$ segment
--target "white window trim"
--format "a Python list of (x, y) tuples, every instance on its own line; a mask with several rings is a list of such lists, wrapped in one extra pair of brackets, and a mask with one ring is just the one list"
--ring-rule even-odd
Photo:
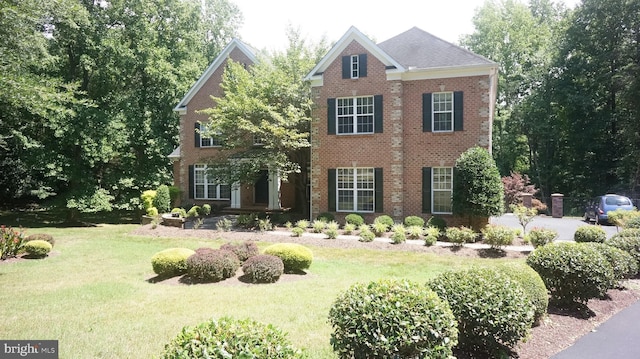
[[(202, 135), (208, 131), (208, 124), (202, 123), (200, 125), (200, 147), (205, 148), (222, 147), (221, 140), (218, 139), (219, 144), (214, 144), (216, 140), (215, 137)], [(208, 140), (210, 144), (208, 144), (208, 145), (204, 143), (207, 139)]]
[[(439, 212), (435, 211), (435, 192), (447, 192), (451, 193), (451, 198), (453, 194), (453, 167), (432, 167), (431, 174), (431, 202), (432, 214), (452, 214), (452, 210), (451, 212)], [(435, 189), (434, 182), (435, 173), (435, 169), (449, 169), (451, 172), (451, 189), (447, 190)]]
[[(376, 198), (375, 187), (376, 189), (375, 176), (375, 168), (371, 167), (344, 167), (342, 168), (336, 168), (336, 180), (335, 184), (336, 194), (336, 212), (343, 212), (347, 213), (351, 212), (364, 213), (375, 213), (376, 204), (375, 202)], [(339, 194), (341, 190), (338, 184), (340, 178), (339, 171), (341, 170), (353, 170), (353, 188), (349, 190), (353, 195), (353, 207), (350, 209), (340, 209), (340, 198)], [(359, 190), (358, 187), (358, 170), (368, 170), (372, 171), (373, 181), (373, 189)], [(358, 210), (358, 191), (370, 191), (372, 195), (373, 201), (373, 205), (372, 210)]]
[(350, 75), (351, 79), (358, 79), (359, 77), (360, 69), (360, 65), (359, 56), (357, 55), (351, 55), (350, 58)]
[[(215, 188), (215, 196), (211, 197), (208, 196), (209, 186), (215, 183), (209, 183), (207, 176), (207, 166), (203, 164), (194, 164), (194, 173), (193, 178), (194, 192), (193, 190), (194, 199), (207, 200), (230, 200), (231, 198), (227, 198), (221, 197), (221, 188), (224, 184), (217, 183)], [(198, 185), (196, 172), (203, 171), (204, 173), (204, 182), (200, 185), (204, 186), (203, 197), (198, 197), (197, 192), (197, 187)]]
[[(375, 134), (375, 100), (374, 96), (358, 96), (354, 97), (344, 97), (336, 98), (336, 105), (335, 111), (336, 115), (335, 124), (335, 133), (338, 135), (350, 135)], [(357, 120), (358, 114), (357, 110), (358, 106), (357, 101), (360, 98), (366, 98), (370, 99), (372, 108), (372, 112), (369, 114), (372, 118), (372, 131), (364, 132), (358, 132), (358, 124)], [(353, 122), (353, 132), (340, 132), (339, 119), (341, 117), (338, 113), (338, 109), (340, 100), (344, 100), (349, 99), (353, 100), (353, 115), (351, 115)]]
[[(455, 104), (454, 93), (451, 91), (445, 91), (441, 92), (432, 93), (431, 100), (432, 101), (431, 106), (431, 126), (432, 132), (439, 133), (447, 133), (454, 132), (454, 125), (455, 117), (454, 119), (455, 112), (454, 114)], [(437, 113), (451, 113), (451, 130), (436, 130), (435, 121), (436, 110), (435, 105), (435, 100), (436, 96), (442, 94), (450, 94), (451, 98), (451, 111), (438, 111)]]

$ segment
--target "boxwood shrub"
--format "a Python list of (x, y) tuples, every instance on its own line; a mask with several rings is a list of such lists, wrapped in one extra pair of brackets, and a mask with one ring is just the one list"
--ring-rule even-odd
[(606, 239), (606, 233), (601, 226), (595, 226), (585, 225), (587, 226), (582, 226), (577, 229), (574, 234), (574, 242), (592, 242), (603, 243)]
[(537, 227), (533, 227), (530, 231), (526, 236), (526, 239), (536, 248), (553, 242), (558, 236), (557, 231), (550, 229), (543, 228)]
[(615, 234), (609, 239), (605, 243), (616, 248), (622, 249), (632, 255), (635, 259), (640, 269), (640, 229), (624, 229), (619, 232)]
[(323, 212), (318, 215), (317, 219), (326, 222), (330, 222), (335, 220), (335, 216), (331, 213), (327, 212)]
[(228, 317), (223, 317), (218, 320), (213, 319), (195, 326), (185, 326), (179, 334), (166, 345), (161, 357), (163, 359), (198, 358), (260, 358), (291, 359), (304, 358), (303, 353), (292, 345), (284, 332), (272, 325), (266, 325), (249, 319), (239, 320)]
[(388, 227), (386, 228), (391, 228), (395, 223), (393, 219), (393, 218), (388, 215), (379, 215), (381, 216), (377, 216), (374, 220), (374, 224), (377, 223), (382, 223), (386, 225)]
[(430, 217), (426, 224), (427, 227), (432, 226), (438, 228), (440, 232), (444, 232), (447, 227), (447, 223), (444, 219), (440, 217), (439, 217), (434, 216)]
[(422, 218), (418, 216), (407, 216), (404, 220), (404, 224), (408, 227), (415, 226), (424, 227), (425, 225), (425, 220)]
[(353, 224), (358, 227), (364, 224), (364, 219), (361, 215), (354, 213), (352, 213), (345, 216), (345, 222)]
[(192, 281), (197, 282), (217, 282), (234, 276), (240, 266), (240, 262), (237, 256), (231, 251), (220, 249), (216, 250), (209, 248), (201, 248), (196, 250), (194, 254), (187, 259), (187, 274)]
[(407, 281), (393, 280), (382, 280), (366, 284), (355, 284), (337, 297), (329, 312), (329, 321), (333, 328), (331, 343), (334, 350), (340, 358), (449, 358), (452, 354), (452, 349), (457, 343), (456, 321), (449, 305), (426, 286)]
[(634, 257), (624, 250), (602, 243), (588, 243), (598, 251), (603, 254), (613, 269), (614, 277), (617, 287), (621, 286), (621, 281), (634, 277), (638, 274), (638, 265)]
[(243, 264), (242, 268), (244, 275), (250, 279), (252, 283), (272, 283), (277, 281), (281, 277), (284, 272), (284, 263), (279, 257), (271, 255), (261, 254), (263, 255), (257, 255), (250, 258)]
[(221, 246), (220, 249), (225, 250), (231, 251), (237, 256), (241, 263), (245, 262), (245, 261), (254, 256), (255, 256), (261, 253), (258, 247), (255, 242), (249, 241), (244, 241), (240, 243), (233, 243), (229, 242)]
[(462, 226), (460, 227), (450, 227), (446, 228), (445, 232), (445, 236), (448, 241), (458, 246), (462, 246), (465, 243), (471, 243), (475, 242), (477, 235), (472, 229)]
[(548, 291), (542, 279), (538, 273), (529, 266), (523, 263), (509, 262), (495, 267), (511, 279), (519, 283), (524, 291), (526, 298), (532, 303), (534, 310), (534, 325), (539, 324), (541, 319), (546, 315), (548, 307), (549, 299)]
[(55, 240), (52, 235), (41, 233), (37, 233), (29, 235), (25, 238), (25, 242), (28, 242), (34, 240), (43, 240), (51, 244), (52, 248), (55, 244)]
[(505, 274), (495, 269), (487, 268), (472, 268), (467, 270), (445, 272), (430, 281), (429, 285), (440, 297), (448, 302), (458, 322), (459, 336), (459, 343), (457, 347), (467, 352), (494, 357), (503, 357), (507, 351), (528, 335), (534, 318), (534, 307), (529, 301), (522, 301), (526, 296), (524, 291), (518, 283)]
[(313, 260), (313, 254), (310, 249), (302, 245), (294, 243), (279, 243), (266, 247), (263, 254), (270, 254), (278, 257), (283, 261), (285, 272), (299, 272), (309, 268)]
[(32, 240), (27, 242), (22, 245), (22, 249), (26, 252), (29, 257), (36, 258), (42, 258), (48, 255), (48, 254), (52, 249), (52, 245), (48, 242), (44, 240)]
[(195, 253), (193, 250), (186, 248), (170, 248), (162, 251), (158, 252), (152, 256), (151, 261), (153, 270), (159, 277), (172, 277), (186, 273), (187, 267), (186, 260)]
[(536, 248), (527, 258), (527, 263), (540, 275), (551, 295), (551, 299), (562, 306), (571, 306), (576, 302), (585, 303), (590, 299), (604, 296), (608, 290), (614, 286), (615, 282), (613, 269), (605, 256), (594, 247), (586, 243), (564, 242), (558, 242)]
[(506, 226), (496, 225), (488, 225), (482, 229), (483, 239), (484, 237), (484, 243), (488, 244), (494, 249), (499, 249), (505, 246), (511, 245), (516, 237), (516, 234), (514, 230)]

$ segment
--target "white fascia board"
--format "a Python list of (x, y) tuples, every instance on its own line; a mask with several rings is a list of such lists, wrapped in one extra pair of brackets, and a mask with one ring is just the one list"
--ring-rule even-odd
[(397, 76), (400, 75), (400, 79), (407, 81), (444, 78), (468, 77), (471, 76), (488, 76), (492, 74), (497, 67), (494, 65), (489, 65), (483, 64), (481, 65), (476, 65), (466, 66), (446, 67), (423, 69), (418, 69), (406, 71), (398, 74), (394, 74), (394, 79), (398, 79)]
[(253, 62), (257, 62), (257, 57), (246, 45), (237, 39), (234, 38), (222, 51), (214, 60), (200, 77), (189, 90), (183, 98), (173, 110), (181, 115), (186, 114), (188, 103), (202, 87), (210, 77), (224, 62), (229, 56), (232, 51), (237, 48), (241, 51)]

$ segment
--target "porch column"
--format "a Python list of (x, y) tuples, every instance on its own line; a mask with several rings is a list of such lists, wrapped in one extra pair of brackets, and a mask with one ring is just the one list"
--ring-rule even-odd
[(281, 179), (277, 170), (269, 170), (268, 180), (269, 184), (269, 197), (268, 210), (277, 210), (281, 209), (280, 196)]
[(233, 208), (241, 208), (241, 187), (240, 183), (236, 182), (231, 186), (231, 198), (230, 207)]

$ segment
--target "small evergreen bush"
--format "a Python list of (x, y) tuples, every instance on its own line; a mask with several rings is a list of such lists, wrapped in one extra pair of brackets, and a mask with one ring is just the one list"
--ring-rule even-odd
[(526, 297), (532, 304), (534, 308), (534, 324), (539, 324), (541, 319), (546, 315), (548, 307), (549, 295), (546, 287), (540, 275), (528, 265), (514, 262), (511, 262), (496, 266), (496, 269), (507, 275), (511, 279), (519, 283), (524, 291)]
[(457, 341), (456, 321), (448, 304), (426, 286), (407, 281), (382, 280), (365, 284), (356, 284), (352, 286), (335, 300), (329, 312), (329, 321), (333, 328), (331, 343), (339, 358), (450, 358)]
[(356, 226), (355, 225), (350, 223), (346, 223), (343, 227), (343, 231), (345, 235), (350, 235), (356, 230)]
[(201, 208), (201, 215), (206, 216), (210, 215), (211, 213), (211, 205), (209, 204), (204, 204)]
[(443, 299), (448, 302), (458, 322), (459, 336), (459, 348), (464, 349), (472, 353), (487, 353), (491, 357), (504, 357), (506, 349), (512, 348), (528, 335), (533, 321), (534, 312), (533, 305), (528, 301), (522, 301), (526, 296), (524, 291), (520, 285), (505, 274), (497, 270), (489, 268), (473, 268), (468, 270), (444, 272), (429, 282), (429, 286)]
[(538, 227), (533, 227), (530, 231), (526, 236), (528, 242), (530, 242), (535, 248), (540, 247), (553, 242), (558, 236), (558, 234), (555, 230), (542, 228)]
[(615, 285), (613, 269), (604, 255), (599, 252), (593, 247), (585, 243), (563, 242), (557, 242), (536, 248), (528, 257), (526, 262), (540, 275), (551, 295), (551, 299), (555, 301), (562, 306), (570, 306), (577, 302), (586, 303), (589, 299), (602, 297)]
[(438, 228), (440, 232), (444, 232), (447, 227), (447, 225), (446, 221), (442, 218), (434, 216), (433, 216), (427, 221), (426, 226), (429, 227), (434, 227)]
[(263, 219), (259, 219), (258, 222), (258, 228), (260, 232), (264, 232), (273, 230), (273, 225), (271, 222), (270, 218), (265, 218)]
[(170, 212), (171, 205), (171, 201), (170, 197), (169, 188), (167, 185), (160, 185), (156, 191), (156, 195), (153, 201), (153, 206), (157, 208), (159, 212), (164, 213)]
[(437, 241), (441, 234), (441, 233), (440, 229), (434, 226), (430, 226), (426, 228), (424, 232), (425, 236), (424, 241), (425, 239), (425, 245), (428, 246), (434, 245)]
[(460, 227), (450, 227), (446, 228), (445, 232), (445, 236), (447, 240), (457, 246), (461, 246), (465, 243), (471, 243), (475, 242), (477, 235), (472, 229), (462, 226)]
[(263, 255), (257, 255), (250, 258), (243, 264), (242, 268), (244, 275), (251, 279), (251, 283), (274, 283), (281, 277), (284, 272), (284, 263), (279, 257), (271, 255)]
[(379, 215), (381, 216), (377, 216), (374, 220), (374, 224), (377, 223), (382, 223), (386, 225), (388, 227), (386, 228), (391, 228), (395, 223), (392, 217), (391, 217), (387, 215)]
[(633, 256), (637, 263), (640, 269), (640, 229), (624, 229), (619, 232), (615, 234), (609, 239), (605, 243), (616, 248), (623, 250)]
[(226, 250), (216, 250), (209, 248), (198, 248), (194, 254), (187, 259), (187, 274), (192, 281), (197, 282), (217, 282), (234, 276), (240, 266), (240, 262), (238, 258), (233, 252)]
[(601, 226), (593, 226), (585, 225), (587, 226), (582, 226), (577, 229), (574, 234), (574, 242), (592, 242), (603, 243), (606, 239), (606, 233)]
[(328, 237), (329, 239), (333, 239), (337, 238), (338, 235), (339, 225), (336, 221), (331, 221), (326, 224), (326, 228), (325, 233)]
[(397, 224), (392, 227), (392, 231), (391, 238), (393, 244), (398, 244), (406, 242), (406, 228), (401, 224)]
[(170, 202), (172, 206), (179, 202), (181, 196), (181, 192), (182, 192), (179, 187), (175, 186), (169, 186), (169, 188)]
[(346, 215), (345, 220), (346, 223), (350, 223), (355, 225), (357, 226), (362, 226), (360, 225), (364, 224), (364, 218), (360, 215), (355, 213), (351, 213), (351, 214)]
[(195, 253), (193, 250), (185, 248), (170, 248), (162, 251), (158, 252), (152, 256), (151, 261), (153, 270), (159, 277), (172, 277), (186, 273), (187, 267), (186, 260)]
[(233, 225), (232, 221), (230, 219), (226, 218), (221, 218), (216, 222), (216, 226), (217, 230), (221, 231), (226, 232), (230, 231)]
[(23, 244), (22, 249), (26, 252), (29, 257), (38, 258), (42, 258), (48, 255), (48, 254), (52, 249), (52, 245), (48, 242), (44, 240), (32, 240)]
[(360, 231), (359, 238), (360, 236), (359, 241), (364, 242), (371, 242), (374, 240), (376, 236), (367, 226), (366, 229), (361, 229)]
[(266, 247), (263, 254), (270, 254), (278, 257), (284, 262), (285, 272), (298, 272), (309, 268), (313, 260), (313, 254), (311, 250), (303, 245), (292, 243), (279, 243)]
[(625, 224), (625, 228), (630, 229), (640, 229), (640, 216), (632, 216), (634, 217), (629, 218)]
[(404, 219), (404, 224), (408, 227), (415, 226), (424, 227), (425, 225), (425, 221), (423, 218), (416, 216), (409, 216)]
[(158, 209), (155, 207), (150, 207), (146, 209), (146, 213), (149, 217), (150, 216), (154, 217), (159, 215)]
[(302, 219), (303, 220), (298, 220), (295, 225), (295, 226), (299, 228), (306, 229), (309, 227), (309, 221)]
[(179, 216), (183, 218), (187, 217), (187, 213), (185, 209), (183, 208), (173, 208), (171, 211), (172, 214), (178, 213)]
[(623, 280), (635, 277), (638, 273), (638, 265), (634, 257), (630, 254), (622, 249), (616, 248), (607, 244), (594, 242), (588, 242), (588, 244), (592, 246), (604, 256), (612, 267), (617, 288), (621, 286)]
[(305, 229), (304, 229), (300, 227), (296, 226), (296, 227), (291, 228), (292, 236), (296, 237), (300, 237), (305, 233)]
[(335, 220), (335, 216), (331, 213), (327, 212), (323, 212), (318, 215), (317, 220), (321, 220), (325, 222), (330, 222)]
[(314, 220), (312, 223), (312, 229), (314, 233), (322, 233), (326, 227), (327, 224), (328, 223), (322, 220)]
[(383, 237), (385, 233), (389, 230), (389, 226), (385, 223), (381, 222), (375, 222), (371, 225), (371, 229), (376, 236), (379, 237)]
[(249, 241), (244, 241), (240, 243), (232, 243), (230, 242), (226, 243), (220, 247), (221, 250), (225, 250), (233, 252), (237, 257), (240, 262), (244, 262), (250, 258), (259, 254), (260, 252), (258, 247), (255, 242)]
[(187, 212), (187, 216), (188, 218), (199, 217), (201, 212), (201, 207), (197, 205), (193, 205)]
[(233, 358), (252, 358), (297, 359), (304, 358), (302, 352), (294, 347), (287, 338), (286, 334), (274, 326), (264, 324), (247, 319), (240, 320), (224, 317), (218, 320), (213, 319), (192, 327), (184, 327), (179, 334), (166, 345), (160, 358), (164, 359), (199, 358), (214, 358), (218, 359)]
[(28, 236), (23, 241), (27, 242), (35, 240), (43, 240), (51, 244), (52, 248), (55, 244), (55, 240), (52, 235), (41, 233), (35, 233), (37, 234), (32, 234)]
[(488, 244), (494, 249), (500, 249), (505, 246), (511, 245), (515, 238), (515, 232), (511, 228), (504, 226), (494, 225), (488, 224), (482, 231), (484, 239), (484, 243)]
[(156, 191), (154, 190), (146, 190), (142, 192), (141, 197), (142, 205), (145, 212), (146, 213), (149, 208), (154, 207), (154, 202), (156, 195)]
[(424, 228), (420, 226), (414, 225), (410, 225), (412, 226), (407, 227), (407, 235), (409, 239), (419, 239), (423, 236), (424, 232)]

